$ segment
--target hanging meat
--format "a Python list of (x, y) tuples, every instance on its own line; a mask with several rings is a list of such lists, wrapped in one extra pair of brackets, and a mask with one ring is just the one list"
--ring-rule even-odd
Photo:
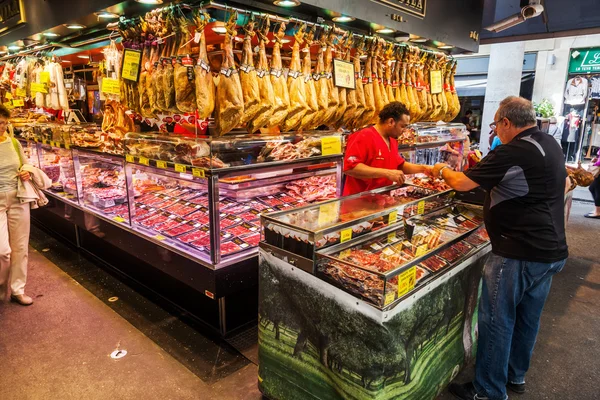
[(244, 113), (244, 107), (242, 89), (238, 71), (235, 67), (233, 51), (233, 39), (237, 34), (236, 28), (237, 12), (234, 11), (226, 25), (226, 31), (225, 40), (223, 44), (223, 62), (221, 66), (219, 81), (216, 90), (215, 125), (215, 135), (221, 136), (226, 134), (239, 125)]
[(404, 87), (406, 91), (407, 101), (407, 105), (410, 111), (412, 121), (417, 122), (421, 120), (422, 111), (419, 103), (413, 81), (413, 76), (414, 68), (412, 62), (412, 57), (410, 49), (404, 52), (403, 61), (403, 68), (402, 73), (403, 75)]
[(327, 84), (329, 98), (328, 99), (327, 113), (324, 118), (323, 124), (332, 126), (336, 118), (339, 105), (339, 92), (337, 87), (335, 86), (332, 73), (333, 69), (333, 58), (335, 39), (335, 26), (330, 29), (326, 41), (327, 44), (325, 52), (325, 76), (324, 78)]
[(176, 93), (174, 75), (174, 65), (177, 61), (177, 53), (181, 40), (181, 31), (178, 19), (171, 14), (168, 18), (168, 23), (173, 31), (173, 35), (167, 39), (167, 45), (166, 56), (163, 63), (162, 84), (162, 89), (164, 93), (165, 104), (164, 111), (171, 113), (178, 113), (179, 111), (176, 105)]
[[(150, 61), (154, 47), (151, 46), (152, 26), (148, 23), (146, 18), (141, 18), (142, 39), (144, 43), (144, 48), (142, 52), (141, 69), (138, 85), (140, 96), (140, 103), (141, 115), (144, 117), (151, 118), (152, 116), (148, 92), (146, 82), (149, 73), (150, 65)], [(109, 50), (104, 50), (106, 59), (106, 53)], [(109, 64), (107, 61), (107, 67)], [(111, 46), (112, 48), (112, 41)]]
[(288, 116), (290, 105), (289, 95), (286, 80), (283, 74), (281, 54), (282, 40), (285, 35), (285, 23), (280, 23), (278, 31), (274, 34), (275, 42), (272, 54), (270, 76), (271, 82), (273, 87), (274, 95), (273, 101), (275, 105), (274, 111), (268, 123), (269, 128), (280, 126)]
[(310, 31), (305, 34), (304, 41), (305, 45), (303, 50), (304, 56), (302, 67), (302, 78), (305, 83), (307, 110), (301, 122), (300, 130), (310, 130), (315, 128), (317, 124), (315, 121), (319, 109), (317, 95), (315, 84), (312, 73), (312, 63), (310, 49), (312, 43), (314, 39), (316, 28), (314, 24)]
[(404, 85), (402, 74), (402, 70), (403, 66), (401, 54), (402, 54), (402, 47), (397, 47), (394, 53), (395, 63), (393, 83), (394, 89), (394, 94), (395, 100), (400, 102), (407, 107), (409, 107), (408, 101), (406, 93), (406, 88)]
[[(179, 29), (181, 33), (181, 40), (179, 41), (177, 46), (179, 55), (174, 68), (174, 82), (176, 109), (185, 113), (191, 113), (195, 112), (197, 108), (194, 69), (195, 61), (190, 54), (191, 52), (191, 42), (188, 38), (189, 34), (188, 21), (184, 18), (179, 18)], [(181, 46), (180, 42), (184, 42)]]
[(367, 52), (368, 56), (365, 62), (365, 67), (363, 77), (363, 82), (365, 101), (365, 110), (360, 121), (358, 124), (359, 127), (369, 124), (374, 119), (376, 108), (375, 104), (374, 91), (373, 57), (374, 57), (377, 44), (375, 40), (372, 40), (368, 47)]
[(384, 96), (383, 85), (379, 83), (382, 80), (380, 74), (383, 71), (380, 67), (380, 62), (381, 54), (383, 43), (379, 39), (375, 39), (376, 41), (375, 50), (373, 56), (371, 60), (372, 64), (373, 90), (375, 107), (375, 111), (372, 118), (371, 123), (376, 123), (379, 118), (379, 114), (385, 105)]
[(436, 69), (440, 74), (441, 91), (437, 94), (438, 100), (441, 104), (442, 109), (438, 115), (436, 120), (444, 120), (448, 111), (449, 106), (445, 95), (444, 86), (444, 75), (446, 64), (446, 59), (443, 54), (439, 53), (435, 62), (436, 66)]
[[(340, 100), (345, 102), (346, 106), (345, 112), (342, 117), (339, 121), (339, 126), (345, 126), (347, 129), (350, 124), (352, 119), (356, 113), (357, 104), (356, 103), (356, 90), (348, 89), (344, 88), (343, 90), (340, 90)], [(343, 57), (344, 61), (351, 62), (351, 50), (354, 44), (354, 35), (349, 33), (343, 47), (344, 52)]]
[(392, 102), (396, 101), (395, 96), (395, 92), (394, 90), (395, 86), (393, 80), (394, 67), (396, 66), (396, 61), (394, 57), (394, 51), (395, 49), (393, 44), (390, 44), (386, 52), (385, 57), (386, 68), (385, 77), (385, 85), (387, 96), (388, 102)]
[(264, 104), (261, 102), (257, 74), (254, 65), (252, 49), (252, 40), (255, 35), (254, 29), (255, 25), (255, 21), (252, 17), (244, 28), (245, 35), (243, 43), (242, 58), (241, 64), (239, 68), (240, 72), (240, 79), (242, 87), (242, 91), (244, 100), (244, 114), (240, 123), (244, 124), (255, 118), (258, 113), (264, 111)]
[(292, 58), (290, 64), (287, 81), (290, 104), (287, 117), (280, 126), (282, 132), (286, 132), (295, 129), (299, 127), (305, 114), (306, 114), (308, 107), (306, 100), (306, 93), (305, 84), (302, 73), (300, 54), (300, 45), (303, 43), (306, 26), (302, 25), (295, 34), (295, 41), (292, 50)]
[(426, 117), (426, 121), (430, 121), (434, 120), (441, 110), (441, 105), (437, 96), (432, 95), (431, 90), (431, 65), (430, 55), (426, 56), (426, 57), (419, 70), (419, 79), (421, 79), (423, 90), (428, 107), (428, 113)]
[(157, 36), (153, 38), (151, 54), (149, 59), (148, 74), (146, 78), (146, 91), (148, 95), (148, 99), (150, 111), (150, 115), (153, 116), (159, 111), (157, 100), (157, 84), (156, 86), (157, 78), (158, 66), (160, 62), (161, 54), (164, 45), (162, 45), (162, 37), (166, 36), (168, 32), (166, 26), (160, 18), (157, 12), (154, 11), (150, 13), (149, 21), (156, 25), (155, 31)]
[[(365, 110), (365, 95), (363, 85), (363, 77), (360, 60), (364, 52), (363, 46), (365, 41), (363, 37), (357, 41), (355, 45), (355, 51), (353, 63), (354, 63), (355, 77), (355, 90), (348, 91), (347, 99), (348, 107), (352, 107), (353, 111), (349, 113), (346, 123), (346, 127), (350, 129), (357, 129)], [(351, 105), (355, 103), (354, 107)]]
[(455, 85), (455, 78), (457, 63), (457, 61), (454, 61), (450, 74), (450, 83), (452, 94), (453, 101), (454, 105), (454, 111), (450, 119), (451, 120), (453, 120), (459, 115), (461, 107)]
[(324, 29), (319, 39), (319, 47), (317, 57), (317, 63), (313, 77), (315, 84), (318, 106), (318, 111), (314, 121), (316, 126), (323, 125), (329, 109), (328, 108), (329, 94), (328, 85), (325, 78), (326, 72), (325, 74), (324, 54), (326, 43), (327, 33)]
[(249, 133), (253, 133), (264, 127), (268, 123), (274, 112), (274, 107), (273, 103), (274, 95), (273, 89), (270, 78), (269, 67), (266, 51), (266, 45), (268, 42), (267, 34), (271, 28), (268, 15), (262, 22), (262, 29), (256, 31), (259, 39), (259, 53), (256, 73), (259, 92), (261, 104), (265, 105), (265, 111), (258, 114), (252, 120), (247, 123), (247, 129)]
[(418, 103), (421, 110), (421, 117), (419, 118), (426, 120), (431, 113), (431, 109), (425, 89), (425, 85), (423, 71), (423, 67), (422, 60), (420, 60), (420, 50), (414, 46), (413, 51), (413, 65), (411, 77), (416, 88), (415, 92)]
[[(330, 124), (332, 126), (336, 129), (340, 128), (344, 122), (344, 117), (347, 110), (347, 95), (346, 88), (340, 87), (335, 87), (338, 92), (338, 97), (339, 101), (338, 106)], [(349, 46), (346, 42), (349, 40), (347, 39), (353, 35), (348, 33), (347, 31), (342, 38), (340, 42), (342, 44), (341, 49), (338, 49), (337, 53), (341, 55), (343, 60), (344, 54)], [(335, 83), (333, 79), (332, 77), (332, 83)]]
[(378, 81), (382, 98), (383, 106), (388, 105), (389, 101), (385, 85), (386, 72), (388, 68), (385, 57), (386, 47), (385, 49), (386, 43), (383, 39), (380, 39), (381, 45), (378, 56)]
[(209, 64), (206, 46), (206, 41), (204, 29), (210, 20), (210, 15), (205, 12), (203, 13), (197, 12), (194, 16), (194, 20), (196, 24), (196, 33), (200, 35), (199, 44), (199, 51), (197, 63), (194, 68), (195, 80), (195, 97), (198, 114), (198, 118), (204, 120), (208, 119), (213, 112), (215, 107), (215, 87)]

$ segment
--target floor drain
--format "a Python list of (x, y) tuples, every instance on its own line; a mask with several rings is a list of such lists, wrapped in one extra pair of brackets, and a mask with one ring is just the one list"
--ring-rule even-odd
[(114, 296), (115, 297), (111, 297), (107, 300), (110, 302), (116, 302), (118, 299), (118, 297)]
[(45, 248), (41, 251), (43, 252), (47, 252), (51, 250), (49, 248)]
[(125, 350), (115, 350), (110, 355), (112, 359), (118, 359), (122, 358), (127, 355), (127, 351)]

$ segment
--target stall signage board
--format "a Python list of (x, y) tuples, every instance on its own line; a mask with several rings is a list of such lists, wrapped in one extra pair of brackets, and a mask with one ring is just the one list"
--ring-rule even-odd
[(107, 78), (103, 78), (102, 81), (102, 92), (109, 94), (120, 95), (120, 87), (119, 82), (117, 79)]
[(351, 240), (353, 231), (352, 232), (352, 228), (347, 228), (349, 229), (342, 230), (340, 233), (340, 242), (343, 243), (347, 242), (347, 241)]
[(128, 80), (132, 81), (137, 82), (139, 78), (141, 59), (141, 52), (136, 50), (129, 49), (125, 49), (124, 51), (122, 64), (121, 77)]
[(569, 74), (588, 73), (600, 73), (600, 48), (591, 48), (593, 49), (577, 50), (572, 50), (569, 65)]
[(426, 14), (426, 6), (427, 0), (371, 0), (377, 3), (381, 3), (397, 10), (402, 11), (421, 18), (424, 18)]
[(356, 82), (355, 79), (355, 73), (354, 64), (350, 62), (345, 61), (338, 59), (333, 59), (333, 72), (334, 82), (335, 86), (354, 90)]
[(20, 0), (0, 0), (0, 33), (6, 31), (26, 22), (24, 13), (23, 2)]
[(414, 266), (401, 273), (398, 277), (398, 297), (400, 297), (411, 291), (414, 287), (416, 283), (416, 267)]
[(341, 140), (339, 136), (333, 136), (331, 137), (325, 137), (321, 139), (322, 155), (324, 156), (340, 154), (342, 151)]
[(442, 82), (442, 74), (440, 70), (435, 70), (430, 72), (431, 88), (431, 94), (437, 94), (441, 93), (443, 89)]

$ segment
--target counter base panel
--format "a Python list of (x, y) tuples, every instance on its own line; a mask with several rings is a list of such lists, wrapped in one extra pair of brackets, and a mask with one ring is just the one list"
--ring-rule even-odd
[(256, 321), (257, 311), (257, 257), (247, 259), (237, 264), (216, 270), (212, 270), (189, 259), (127, 231), (114, 224), (103, 220), (70, 205), (54, 197), (49, 197), (50, 202), (46, 207), (32, 211), (32, 222), (42, 229), (73, 246), (77, 247), (80, 252), (135, 286), (142, 286), (142, 291), (148, 290), (166, 302), (168, 306), (174, 306), (213, 331), (222, 336), (234, 333), (236, 330)]
[(485, 255), (490, 249), (487, 245), (475, 256), (445, 272), (436, 285), (421, 290), (399, 303), (391, 310), (381, 311), (261, 250), (259, 256), (259, 388), (266, 397), (273, 400), (300, 399), (435, 399), (467, 363), (474, 358), (476, 351), (477, 306), (480, 293), (480, 284)]

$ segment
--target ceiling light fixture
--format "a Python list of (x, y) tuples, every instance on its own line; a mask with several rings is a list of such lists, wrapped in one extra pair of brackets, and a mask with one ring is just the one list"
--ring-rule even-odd
[(53, 32), (45, 32), (41, 35), (48, 37), (56, 37), (60, 36), (60, 35)]
[(440, 45), (442, 46), (438, 46), (438, 48), (444, 50), (452, 49), (455, 47), (451, 45)]
[(86, 26), (81, 24), (64, 24), (65, 27), (69, 29), (77, 30), (86, 28)]
[(0, 55), (5, 54), (8, 52), (6, 51), (1, 50), (0, 53)]
[(293, 7), (298, 6), (301, 4), (300, 1), (296, 0), (278, 0), (274, 1), (274, 3), (275, 5), (283, 7)]
[(344, 15), (332, 18), (333, 21), (335, 22), (344, 23), (351, 22), (355, 20), (355, 18), (347, 16), (342, 16)]
[(217, 33), (218, 34), (225, 34), (227, 31), (226, 27), (222, 26), (216, 26), (212, 28), (213, 32)]
[[(289, 43), (292, 41), (289, 39), (284, 39), (286, 38), (282, 39), (281, 38), (281, 43), (284, 44)], [(273, 38), (272, 43), (276, 43), (276, 40), (274, 39)]]
[(119, 18), (119, 15), (114, 13), (103, 11), (102, 12), (98, 12), (94, 13), (98, 18), (109, 19), (114, 19)]
[(396, 31), (390, 28), (384, 28), (376, 30), (377, 33), (384, 34), (390, 34), (395, 32)]
[(35, 50), (35, 49), (39, 49), (45, 46), (43, 45), (36, 45), (32, 48)]
[(13, 50), (13, 51), (22, 49), (22, 47), (17, 45), (10, 45), (12, 46), (8, 46), (8, 50)]
[(138, 2), (144, 4), (162, 4), (163, 2), (163, 0), (135, 0)]
[(76, 57), (83, 59), (89, 59), (90, 57), (86, 55), (79, 55)]
[(409, 40), (415, 43), (422, 43), (427, 42), (427, 39), (425, 38), (421, 38), (421, 37), (417, 35), (412, 35), (411, 33)]

